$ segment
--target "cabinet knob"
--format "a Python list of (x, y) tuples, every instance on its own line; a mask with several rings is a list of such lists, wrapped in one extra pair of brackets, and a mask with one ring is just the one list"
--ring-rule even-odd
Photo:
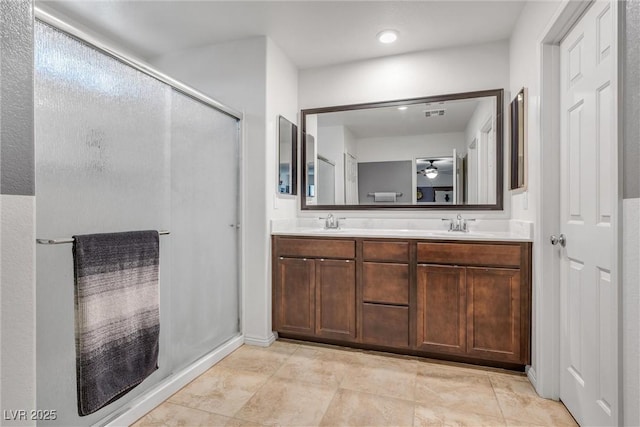
[(345, 260), (346, 263), (350, 263), (352, 261), (350, 260)]
[(325, 259), (323, 258), (321, 258), (320, 261), (325, 261)]

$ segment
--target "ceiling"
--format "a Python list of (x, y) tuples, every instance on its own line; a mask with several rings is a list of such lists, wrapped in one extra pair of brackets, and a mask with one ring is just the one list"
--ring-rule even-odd
[[(349, 129), (355, 138), (392, 137), (461, 132), (465, 131), (470, 120), (481, 100), (495, 98), (475, 98), (459, 100), (452, 100), (428, 104), (422, 103), (407, 105), (405, 110), (400, 110), (396, 107), (361, 109), (328, 113), (318, 114), (318, 127), (337, 126), (343, 126)], [(425, 112), (433, 110), (444, 110), (444, 115), (425, 118)]]
[[(103, 1), (87, 0), (65, 1), (49, 1), (39, 0), (36, 5), (61, 13), (70, 19), (106, 37), (116, 44), (148, 61), (156, 56), (189, 48), (258, 36), (269, 36), (300, 69), (325, 66), (334, 64), (423, 50), (444, 48), (509, 39), (525, 0), (486, 1), (482, 0), (458, 1), (327, 1), (323, 0), (281, 1), (193, 1), (179, 0), (131, 1), (119, 0)], [(378, 32), (391, 27), (399, 31), (399, 40), (391, 45), (381, 45), (375, 37)]]

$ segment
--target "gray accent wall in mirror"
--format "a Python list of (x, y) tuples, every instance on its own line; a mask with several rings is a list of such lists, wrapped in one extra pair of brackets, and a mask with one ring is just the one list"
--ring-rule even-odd
[(277, 155), (278, 161), (277, 194), (297, 195), (297, 137), (298, 133), (297, 126), (280, 115), (278, 118), (278, 153)]
[(405, 209), (503, 210), (503, 89), (497, 89), (382, 102), (307, 109), (301, 111), (302, 129), (302, 186), (305, 190), (301, 198), (301, 208), (322, 210)]

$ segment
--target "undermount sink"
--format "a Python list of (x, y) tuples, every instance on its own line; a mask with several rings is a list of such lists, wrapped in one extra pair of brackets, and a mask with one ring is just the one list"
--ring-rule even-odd
[(313, 234), (319, 233), (324, 234), (334, 234), (357, 235), (362, 234), (366, 235), (370, 234), (374, 235), (391, 235), (414, 236), (420, 236), (425, 237), (457, 239), (462, 238), (486, 238), (497, 237), (496, 233), (471, 231), (467, 232), (461, 232), (441, 230), (399, 229), (389, 229), (345, 228), (318, 228), (314, 229), (310, 228), (309, 231)]
[(432, 231), (434, 232), (429, 231), (428, 233), (433, 236), (442, 237), (456, 238), (461, 237), (470, 237), (468, 238), (476, 237), (481, 238), (488, 237), (492, 237), (496, 236), (496, 233), (479, 232), (471, 231), (466, 232), (448, 231)]

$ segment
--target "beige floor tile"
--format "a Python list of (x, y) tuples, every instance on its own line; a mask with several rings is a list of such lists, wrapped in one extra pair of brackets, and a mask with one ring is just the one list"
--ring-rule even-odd
[(401, 399), (413, 401), (414, 397), (415, 384), (417, 371), (415, 361), (402, 359), (388, 358), (375, 355), (364, 354), (360, 356), (360, 366), (354, 366), (347, 371), (339, 388), (369, 393)]
[(497, 392), (514, 393), (534, 397), (538, 397), (538, 395), (530, 382), (526, 376), (506, 375), (498, 375), (490, 374), (489, 376), (494, 389)]
[(413, 422), (414, 404), (406, 401), (359, 392), (341, 389), (335, 395), (321, 422), (322, 426), (412, 426)]
[(137, 422), (134, 426), (199, 426), (257, 427), (278, 425), (289, 426), (308, 426), (321, 424), (327, 426), (389, 425), (444, 426), (542, 426), (577, 425), (562, 403), (539, 398), (526, 376), (457, 364), (433, 362), (416, 358), (388, 356), (384, 354), (319, 345), (278, 341), (268, 348), (243, 346)]
[(417, 372), (418, 361), (413, 358), (390, 354), (366, 352), (359, 352), (361, 353), (356, 353), (358, 358), (358, 363), (364, 366), (391, 366), (397, 369), (405, 370), (408, 372)]
[(335, 389), (317, 385), (312, 387), (307, 383), (298, 382), (282, 378), (272, 377), (267, 382), (235, 415), (236, 418), (252, 421), (265, 425), (294, 426), (313, 426), (318, 425), (335, 393)]
[(502, 414), (488, 375), (482, 372), (477, 373), (444, 366), (434, 365), (432, 366), (419, 366), (416, 381), (415, 400), (430, 407), (438, 407), (454, 409), (464, 408), (467, 412), (501, 418)]
[(235, 418), (229, 420), (225, 426), (226, 427), (262, 427), (262, 425), (261, 424), (250, 421), (243, 420)]
[(281, 346), (274, 343), (275, 349), (244, 345), (236, 350), (220, 362), (217, 366), (268, 375), (272, 375), (290, 356), (297, 348), (288, 344)]
[(449, 362), (441, 361), (435, 362), (419, 361), (417, 363), (417, 369), (418, 373), (422, 373), (424, 375), (429, 375), (433, 374), (439, 376), (444, 375), (448, 373), (453, 376), (461, 377), (480, 378), (485, 378), (492, 374), (492, 372), (487, 370), (482, 367), (476, 367), (472, 365), (460, 364), (453, 364)]
[(333, 357), (335, 352), (309, 347), (301, 347), (276, 371), (275, 376), (280, 378), (284, 378), (337, 388), (342, 381), (348, 369), (354, 365), (340, 360), (339, 358)]
[(530, 423), (516, 420), (506, 419), (507, 427), (549, 427), (545, 425), (540, 423)]
[(415, 409), (414, 427), (438, 427), (451, 426), (462, 427), (466, 426), (473, 427), (486, 426), (490, 427), (497, 426), (504, 426), (506, 425), (502, 417), (496, 417), (468, 412), (463, 409), (440, 408), (428, 406), (417, 405)]
[(357, 365), (362, 363), (362, 358), (365, 353), (364, 351), (356, 349), (351, 349), (338, 347), (318, 346), (302, 346), (301, 344), (300, 349), (312, 349), (317, 351), (317, 357), (323, 360), (337, 361), (353, 365)]
[(577, 425), (572, 417), (562, 403), (546, 399), (514, 393), (495, 390), (503, 414), (506, 419), (533, 425), (572, 426)]
[(219, 426), (226, 426), (231, 419), (227, 417), (192, 408), (189, 408), (171, 403), (165, 402), (136, 422), (132, 427), (172, 426), (206, 426), (210, 427)]
[(268, 375), (229, 369), (216, 365), (170, 398), (170, 402), (231, 417), (235, 414), (268, 379)]
[(270, 346), (266, 347), (253, 346), (245, 345), (245, 346), (257, 349), (260, 349), (277, 353), (281, 354), (285, 354), (289, 355), (294, 353), (301, 345), (297, 343), (286, 341), (278, 341), (273, 342)]

